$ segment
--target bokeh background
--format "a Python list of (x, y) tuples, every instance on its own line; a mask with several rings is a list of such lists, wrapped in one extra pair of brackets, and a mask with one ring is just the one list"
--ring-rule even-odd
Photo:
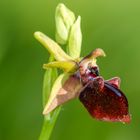
[(108, 57), (98, 59), (98, 63), (100, 67), (101, 74), (107, 79), (116, 76), (120, 76), (122, 80), (121, 88), (125, 93), (129, 101), (130, 111), (132, 115), (132, 121), (128, 126), (121, 123), (110, 123), (97, 121), (91, 118), (81, 103), (77, 100), (72, 101), (64, 105), (59, 117), (52, 135), (51, 140), (125, 140), (140, 140), (140, 56), (140, 0), (79, 0), (5, 0), (1, 0), (0, 3), (0, 140), (37, 140), (40, 132), (43, 119), (42, 112), (42, 87), (43, 75), (42, 64), (46, 62), (48, 58), (48, 52), (34, 39), (33, 34), (36, 31), (42, 31), (54, 39), (55, 25), (54, 18), (55, 8), (58, 3), (62, 2), (78, 15), (81, 15), (82, 19), (83, 44), (82, 47), (82, 55), (85, 55), (95, 48), (99, 47), (104, 49)]

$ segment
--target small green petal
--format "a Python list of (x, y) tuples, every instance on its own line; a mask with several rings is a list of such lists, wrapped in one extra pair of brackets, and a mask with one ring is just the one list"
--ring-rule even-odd
[(69, 73), (74, 72), (78, 69), (78, 68), (77, 64), (73, 61), (56, 61), (46, 64), (44, 64), (43, 67), (44, 69), (51, 68), (59, 68), (63, 70), (65, 71), (63, 72), (71, 72)]
[(35, 32), (34, 35), (37, 40), (51, 53), (49, 54), (52, 54), (56, 60), (61, 61), (63, 61), (72, 60), (73, 58), (66, 54), (57, 43), (50, 38), (44, 34), (40, 32)]

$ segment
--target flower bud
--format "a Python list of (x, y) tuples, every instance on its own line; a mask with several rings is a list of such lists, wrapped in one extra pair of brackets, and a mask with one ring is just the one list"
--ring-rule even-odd
[(75, 20), (75, 16), (73, 12), (68, 9), (64, 4), (59, 4), (56, 9), (55, 17), (56, 27), (56, 41), (61, 44), (66, 44), (68, 39), (70, 29), (73, 24)]
[(81, 21), (81, 17), (79, 15), (77, 19), (71, 28), (70, 35), (69, 36), (68, 51), (70, 56), (75, 59), (80, 57), (81, 48), (82, 40), (82, 35), (80, 25)]

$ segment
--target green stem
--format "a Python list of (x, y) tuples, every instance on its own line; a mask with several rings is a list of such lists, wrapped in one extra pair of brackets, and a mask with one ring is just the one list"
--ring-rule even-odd
[(44, 117), (44, 121), (41, 133), (39, 139), (40, 140), (49, 140), (50, 137), (53, 129), (55, 125), (55, 123), (57, 119), (59, 113), (61, 109), (59, 106), (57, 109), (56, 108), (53, 112), (52, 111), (50, 116), (50, 114)]
[[(61, 108), (62, 107), (59, 107), (53, 111), (49, 114), (44, 117), (44, 120), (41, 132), (39, 139), (40, 140), (49, 140), (50, 137), (53, 129), (55, 125), (56, 120)], [(57, 69), (53, 68), (51, 69), (47, 69), (44, 76), (43, 89), (43, 107), (44, 107), (48, 99), (49, 95), (51, 91), (52, 86), (58, 75), (57, 73)], [(52, 62), (54, 59), (51, 55), (49, 61), (50, 62)]]

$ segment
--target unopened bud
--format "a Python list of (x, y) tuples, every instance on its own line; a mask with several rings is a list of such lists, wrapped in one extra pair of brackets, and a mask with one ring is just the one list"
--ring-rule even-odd
[(59, 4), (56, 9), (55, 17), (56, 27), (56, 41), (61, 44), (66, 44), (68, 39), (70, 29), (73, 24), (75, 20), (75, 16), (73, 12), (68, 9), (64, 4)]
[(71, 29), (70, 36), (69, 36), (68, 51), (70, 56), (75, 59), (80, 57), (81, 48), (82, 40), (82, 36), (80, 24), (81, 22), (81, 18), (82, 17), (78, 16), (77, 20), (76, 20)]

